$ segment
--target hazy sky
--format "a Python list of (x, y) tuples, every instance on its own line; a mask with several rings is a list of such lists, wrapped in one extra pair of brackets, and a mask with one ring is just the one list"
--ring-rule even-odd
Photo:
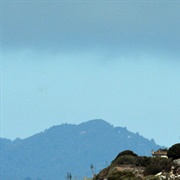
[(103, 119), (116, 126), (127, 127), (130, 131), (139, 133), (149, 139), (154, 138), (157, 144), (168, 146), (180, 141), (180, 20), (180, 1), (120, 1), (93, 1), (72, 1), (49, 1), (23, 0), (19, 1), (1, 0), (1, 7), (1, 121), (1, 137), (14, 139), (18, 137), (23, 138), (30, 136), (54, 125), (65, 123), (73, 123), (77, 124), (92, 119)]

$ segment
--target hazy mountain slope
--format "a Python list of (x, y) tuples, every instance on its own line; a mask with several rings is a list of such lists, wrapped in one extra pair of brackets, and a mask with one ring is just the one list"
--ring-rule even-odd
[(95, 167), (97, 172), (98, 171), (111, 163), (112, 159), (121, 151), (128, 149), (132, 150), (139, 155), (150, 155), (151, 150), (161, 148), (152, 140), (150, 141), (137, 133), (133, 133), (122, 127), (114, 127), (108, 123), (102, 120), (93, 120), (77, 125), (65, 124), (52, 127), (40, 133), (25, 139), (17, 139), (13, 141), (1, 138), (1, 179), (9, 180), (16, 179), (18, 180), (23, 179), (28, 176), (33, 179), (54, 180), (59, 179), (61, 180), (65, 179), (66, 173), (69, 172), (75, 177), (91, 176), (90, 166), (92, 162)]

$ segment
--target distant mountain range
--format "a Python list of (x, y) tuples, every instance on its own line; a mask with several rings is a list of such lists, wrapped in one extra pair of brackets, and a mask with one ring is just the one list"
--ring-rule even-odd
[(73, 179), (79, 179), (85, 176), (92, 177), (90, 166), (93, 164), (97, 172), (110, 164), (114, 157), (120, 152), (124, 150), (131, 150), (137, 154), (149, 156), (152, 149), (156, 150), (162, 147), (158, 145), (153, 140), (149, 140), (138, 134), (128, 131), (126, 127), (114, 127), (105, 121), (103, 120), (91, 120), (89, 121), (78, 125), (68, 124), (64, 124), (52, 127), (42, 132), (25, 139), (17, 139), (13, 141), (2, 138), (0, 140), (1, 160), (0, 167), (0, 179), (5, 180), (22, 180), (26, 179), (39, 180), (62, 180), (66, 179), (67, 173), (71, 173)]

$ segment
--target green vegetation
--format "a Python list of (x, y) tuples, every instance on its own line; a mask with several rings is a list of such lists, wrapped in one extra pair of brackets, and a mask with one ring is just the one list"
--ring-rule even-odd
[(176, 144), (173, 144), (175, 145), (171, 146), (167, 152), (168, 158), (172, 158), (173, 160), (176, 159), (180, 158), (180, 143)]
[(132, 151), (130, 150), (124, 150), (126, 151), (121, 151), (123, 152), (119, 153), (117, 157), (127, 155), (134, 156), (137, 157), (135, 156), (139, 156)]
[(172, 146), (169, 150), (173, 156), (173, 159), (171, 158), (167, 159), (169, 158), (153, 157), (139, 156), (132, 151), (128, 150), (126, 150), (118, 154), (118, 156), (112, 161), (111, 165), (104, 169), (97, 175), (92, 179), (95, 180), (102, 180), (106, 178), (106, 179), (111, 180), (140, 180), (145, 179), (152, 180), (156, 180), (160, 178), (153, 175), (155, 175), (160, 172), (167, 173), (171, 171), (171, 167), (175, 165), (173, 161), (176, 158), (180, 156), (178, 156), (174, 157), (174, 156), (176, 152), (176, 156), (179, 152), (179, 144), (177, 144)]
[(162, 168), (159, 166), (155, 166), (151, 164), (147, 166), (144, 170), (143, 174), (146, 176), (150, 175), (154, 175), (162, 171)]
[(125, 180), (127, 179), (128, 180), (134, 179), (135, 176), (134, 175), (131, 171), (125, 170), (127, 171), (119, 171), (116, 169), (115, 169), (111, 171), (110, 172), (108, 175), (108, 180), (122, 180), (120, 179)]
[(157, 173), (163, 170), (168, 171), (170, 170), (172, 164), (172, 160), (164, 158), (158, 157), (154, 157), (138, 156), (134, 153), (131, 151), (124, 151), (120, 153), (119, 154), (112, 162), (111, 166), (132, 165), (130, 166), (137, 167), (144, 167), (145, 170), (144, 171), (145, 175), (152, 175)]
[(135, 152), (128, 150), (124, 150), (126, 151), (123, 151), (120, 153), (118, 155), (112, 162), (113, 166), (114, 165), (122, 164), (120, 165), (125, 164), (134, 164), (134, 161), (135, 163), (137, 156), (138, 158), (138, 155), (134, 153)]
[(122, 165), (125, 164), (123, 165), (128, 164), (135, 164), (137, 158), (133, 156), (129, 155), (122, 155), (124, 156), (120, 156), (113, 161), (112, 164), (117, 165)]

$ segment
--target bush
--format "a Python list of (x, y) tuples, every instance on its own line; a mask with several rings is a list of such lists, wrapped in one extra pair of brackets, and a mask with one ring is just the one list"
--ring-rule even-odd
[(132, 151), (130, 150), (124, 150), (126, 151), (121, 151), (123, 152), (119, 153), (117, 157), (126, 155), (135, 156), (139, 156)]
[(114, 165), (126, 165), (124, 164), (129, 165), (134, 165), (136, 160), (136, 157), (127, 155), (123, 155), (125, 156), (121, 156), (115, 159), (112, 163)]
[(176, 144), (173, 144), (175, 145), (171, 146), (167, 152), (167, 154), (168, 158), (172, 158), (174, 160), (175, 159), (179, 159), (180, 157), (180, 143)]
[(150, 165), (146, 167), (143, 173), (145, 176), (152, 175), (154, 175), (162, 171), (161, 167), (152, 165)]
[(100, 180), (105, 178), (106, 177), (107, 177), (109, 170), (109, 168), (104, 168), (106, 169), (101, 170), (99, 174), (98, 174), (92, 179), (95, 180)]
[(108, 180), (127, 180), (125, 179), (130, 180), (132, 179), (133, 180), (135, 176), (134, 175), (131, 171), (119, 171), (116, 169), (115, 169), (111, 171), (108, 176)]
[(149, 164), (150, 166), (151, 161), (151, 157), (141, 156), (140, 156), (136, 158), (135, 164), (136, 166), (140, 166), (147, 167)]
[(126, 150), (122, 152), (118, 154), (118, 155), (112, 162), (112, 164), (118, 165), (125, 164), (134, 164), (135, 162), (136, 157), (138, 157), (137, 154), (133, 153), (135, 152), (128, 150)]
[(169, 159), (157, 157), (155, 158), (150, 158), (150, 162), (149, 165), (145, 166), (144, 175), (154, 175), (158, 173), (163, 171), (164, 170), (165, 172), (169, 172), (171, 168), (171, 167), (173, 164), (172, 159)]

